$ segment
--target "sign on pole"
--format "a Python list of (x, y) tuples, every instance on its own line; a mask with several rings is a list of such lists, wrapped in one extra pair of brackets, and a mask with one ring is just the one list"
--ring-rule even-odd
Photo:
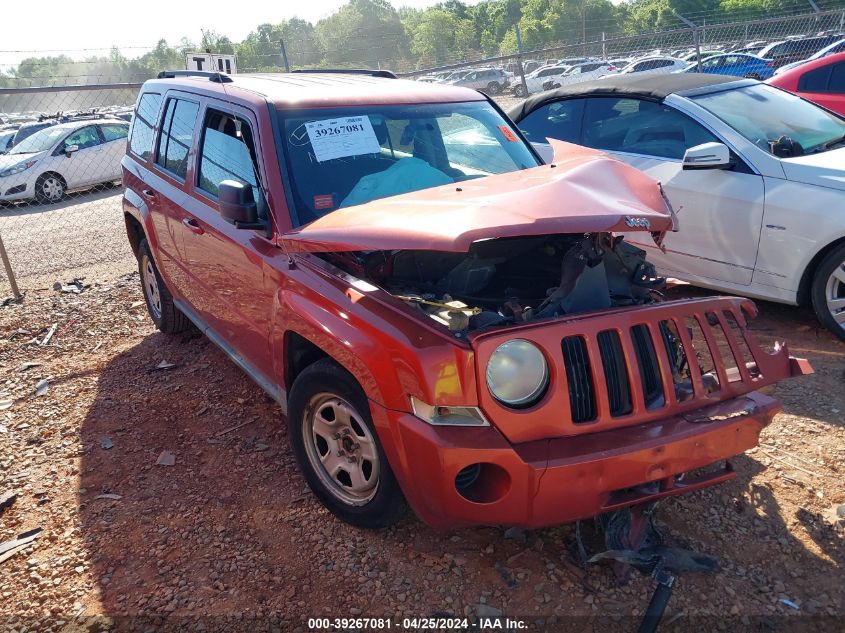
[(221, 72), (228, 74), (237, 73), (236, 59), (235, 55), (203, 53), (186, 53), (186, 69), (198, 71)]

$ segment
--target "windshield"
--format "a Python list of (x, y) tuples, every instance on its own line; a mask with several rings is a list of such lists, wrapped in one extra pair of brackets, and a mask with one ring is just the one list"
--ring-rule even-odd
[(21, 154), (42, 152), (51, 149), (58, 139), (68, 133), (67, 129), (59, 127), (49, 127), (33, 134), (22, 141), (9, 152), (11, 154)]
[(782, 136), (791, 142), (791, 155), (796, 156), (830, 149), (845, 136), (845, 119), (823, 109), (792, 94), (767, 85), (758, 84), (748, 87), (692, 97), (694, 101), (727, 123), (743, 136), (767, 152), (782, 156), (777, 150), (784, 145)]
[(537, 166), (539, 161), (507, 121), (487, 102), (352, 107), (306, 111), (278, 111), (285, 155), (299, 224), (304, 224), (340, 208), (363, 204), (373, 200), (438, 186)]

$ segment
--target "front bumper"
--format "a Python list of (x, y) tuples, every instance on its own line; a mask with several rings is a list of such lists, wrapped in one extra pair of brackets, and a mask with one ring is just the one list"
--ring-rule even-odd
[[(736, 476), (729, 464), (706, 474), (677, 477), (687, 472), (724, 461), (757, 445), (760, 432), (780, 409), (780, 405), (769, 396), (756, 392), (687, 413), (644, 424), (575, 436), (511, 444), (493, 427), (434, 427), (407, 413), (386, 410), (372, 403), (374, 419), (390, 429), (393, 442), (387, 447), (389, 460), (411, 507), (427, 524), (443, 529), (484, 524), (502, 524), (531, 528), (570, 522), (624, 506), (647, 502), (720, 483)], [(475, 483), (459, 492), (455, 479), (463, 469), (478, 463), (483, 464)]]
[(30, 179), (22, 174), (0, 178), (0, 201), (8, 202), (28, 199), (34, 197), (34, 186)]

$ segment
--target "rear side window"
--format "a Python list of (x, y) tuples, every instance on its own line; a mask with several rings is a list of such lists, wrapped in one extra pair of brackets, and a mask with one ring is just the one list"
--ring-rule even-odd
[(140, 97), (133, 120), (130, 138), (130, 151), (144, 159), (148, 159), (152, 150), (155, 124), (157, 120), (161, 102), (161, 95), (154, 93), (145, 93)]
[(531, 142), (544, 143), (549, 138), (578, 143), (580, 138), (581, 123), (585, 99), (571, 99), (547, 104), (533, 111), (517, 125)]
[(105, 142), (123, 139), (127, 137), (128, 127), (124, 125), (101, 125), (100, 128)]
[(172, 98), (167, 100), (159, 141), (156, 163), (180, 178), (184, 179), (187, 172), (187, 159), (193, 136), (199, 104), (181, 99)]
[(840, 94), (845, 93), (845, 61), (815, 69), (806, 73), (799, 79), (798, 92), (825, 93), (835, 93)]

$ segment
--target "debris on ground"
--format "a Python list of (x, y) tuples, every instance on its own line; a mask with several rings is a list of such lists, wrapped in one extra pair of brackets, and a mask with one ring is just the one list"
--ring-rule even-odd
[(157, 465), (168, 466), (175, 466), (175, 455), (172, 451), (165, 450), (160, 453), (157, 461)]
[(0, 513), (1, 513), (11, 506), (15, 501), (17, 499), (18, 495), (17, 491), (9, 490), (0, 495)]
[(56, 281), (53, 285), (53, 290), (65, 293), (80, 294), (90, 285), (84, 283), (84, 277), (82, 278), (75, 278), (69, 282), (65, 283)]
[[(45, 529), (39, 538), (5, 552), (0, 579), (4, 624), (11, 630), (55, 630), (58, 619), (74, 630), (95, 618), (131, 618), (154, 624), (209, 614), (242, 618), (241, 623), (269, 619), (267, 630), (307, 630), (307, 618), (346, 614), (408, 616), (445, 612), (461, 616), (511, 614), (530, 623), (530, 630), (559, 631), (575, 617), (585, 630), (613, 631), (640, 619), (654, 591), (654, 581), (637, 574), (621, 587), (610, 565), (579, 567), (574, 524), (524, 531), (487, 527), (442, 532), (429, 528), (411, 515), (389, 530), (357, 530), (339, 521), (314, 498), (297, 467), (280, 409), (204, 336), (170, 336), (157, 332), (139, 303), (143, 299), (137, 274), (91, 286), (80, 294), (44, 290), (29, 291), (26, 302), (0, 309), (0, 402), (13, 402), (0, 412), (0, 491), (17, 491), (18, 497), (0, 514), (0, 542), (14, 541), (35, 524)], [(680, 573), (664, 621), (668, 630), (684, 630), (726, 614), (749, 619), (755, 630), (794, 630), (799, 617), (838, 622), (845, 614), (845, 522), (838, 517), (845, 461), (845, 390), (841, 389), (845, 345), (825, 331), (797, 330), (814, 316), (802, 308), (760, 303), (760, 315), (752, 327), (765, 345), (784, 338), (814, 365), (815, 375), (777, 384), (772, 391), (785, 408), (760, 435), (764, 446), (734, 460), (736, 478), (720, 486), (662, 500), (653, 517), (667, 544), (719, 557), (719, 569), (709, 574)], [(163, 449), (179, 459), (179, 468), (156, 466)], [(49, 375), (53, 376), (46, 394), (35, 398), (32, 386)], [(164, 360), (185, 370), (149, 372)], [(582, 522), (584, 533), (597, 531), (592, 520)], [(100, 448), (104, 437), (114, 441), (112, 450)], [(18, 372), (23, 361), (42, 364)], [(107, 622), (89, 630), (121, 628)], [(684, 287), (679, 297), (701, 292)]]

